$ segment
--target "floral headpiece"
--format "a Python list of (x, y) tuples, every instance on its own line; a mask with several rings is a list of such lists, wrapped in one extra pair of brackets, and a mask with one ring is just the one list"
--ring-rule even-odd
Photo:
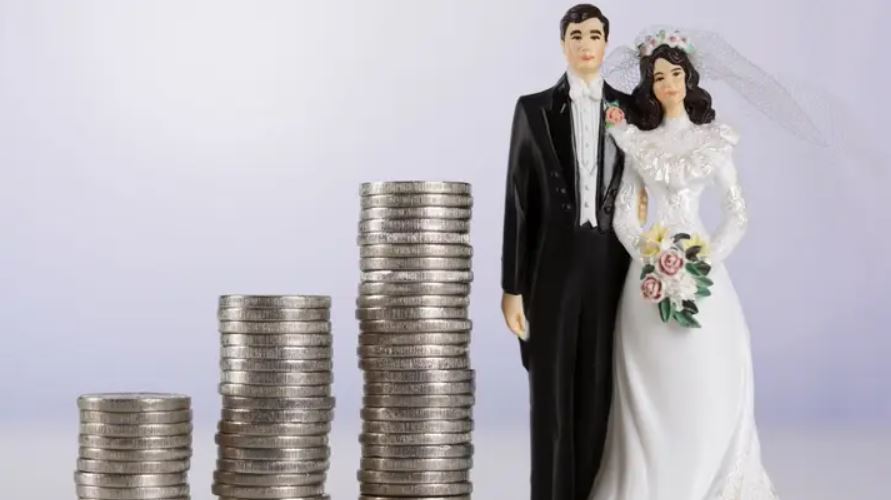
[(640, 57), (646, 57), (651, 55), (658, 46), (665, 45), (674, 48), (679, 48), (688, 54), (691, 54), (696, 50), (686, 35), (684, 35), (678, 30), (668, 32), (665, 30), (660, 30), (653, 35), (647, 35), (644, 39), (637, 47)]

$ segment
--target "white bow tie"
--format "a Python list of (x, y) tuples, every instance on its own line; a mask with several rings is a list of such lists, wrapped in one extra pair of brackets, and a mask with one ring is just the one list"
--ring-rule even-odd
[(573, 101), (578, 101), (584, 98), (587, 98), (593, 101), (602, 101), (603, 85), (602, 80), (598, 79), (593, 81), (592, 80), (591, 85), (582, 83), (572, 86), (569, 93), (570, 97)]

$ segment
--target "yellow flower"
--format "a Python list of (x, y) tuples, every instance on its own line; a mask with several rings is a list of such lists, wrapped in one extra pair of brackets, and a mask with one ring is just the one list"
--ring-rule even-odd
[(701, 248), (699, 255), (701, 257), (707, 257), (709, 253), (709, 246), (708, 241), (704, 239), (698, 234), (693, 234), (690, 239), (682, 240), (682, 247), (685, 252), (690, 248), (696, 246), (700, 246)]
[(641, 254), (645, 257), (651, 257), (657, 255), (661, 250), (664, 242), (668, 236), (668, 229), (657, 223), (651, 227), (651, 229), (641, 235), (641, 241), (640, 245), (641, 249)]

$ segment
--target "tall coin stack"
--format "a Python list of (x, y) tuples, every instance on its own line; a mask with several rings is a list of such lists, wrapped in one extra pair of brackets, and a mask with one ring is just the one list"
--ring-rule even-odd
[(191, 497), (187, 478), (192, 452), (192, 417), (190, 397), (178, 394), (142, 393), (84, 394), (77, 399), (80, 412), (79, 457), (75, 474), (76, 491), (78, 499), (130, 500), (153, 499), (186, 500)]
[(473, 450), (471, 442), (474, 377), (468, 357), (471, 323), (468, 317), (472, 251), (469, 235), (472, 201), (469, 183), (412, 181), (369, 183), (361, 185), (361, 212), (359, 232), (361, 279), (356, 315), (360, 326), (359, 364), (365, 379), (362, 415), (362, 455), (358, 477), (360, 484), (360, 500), (379, 500), (394, 498), (469, 500), (472, 487), (470, 476)]
[(318, 500), (328, 499), (325, 489), (330, 453), (328, 440), (335, 402), (331, 394), (332, 374), (330, 312), (330, 297), (302, 295), (273, 296), (263, 295), (230, 295), (220, 297), (218, 314), (221, 345), (222, 382), (219, 387), (223, 407), (216, 437), (219, 454), (211, 492), (222, 499), (295, 499)]

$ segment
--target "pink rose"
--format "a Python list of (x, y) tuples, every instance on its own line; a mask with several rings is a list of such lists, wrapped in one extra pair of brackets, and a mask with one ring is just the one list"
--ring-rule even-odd
[(667, 276), (673, 276), (683, 268), (685, 264), (685, 258), (680, 252), (674, 249), (670, 249), (661, 253), (658, 262), (660, 271)]
[(621, 108), (614, 106), (610, 106), (606, 111), (605, 115), (607, 122), (612, 125), (617, 125), (625, 121), (625, 117), (624, 113)]
[(641, 292), (644, 299), (650, 302), (657, 303), (663, 299), (663, 283), (659, 278), (653, 275), (649, 275), (641, 282)]

